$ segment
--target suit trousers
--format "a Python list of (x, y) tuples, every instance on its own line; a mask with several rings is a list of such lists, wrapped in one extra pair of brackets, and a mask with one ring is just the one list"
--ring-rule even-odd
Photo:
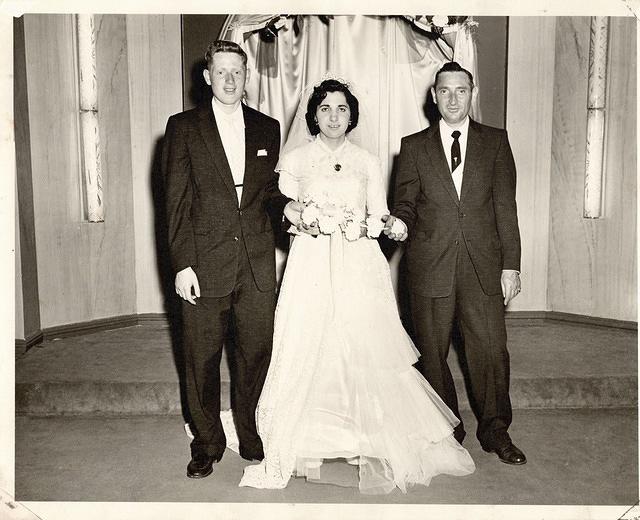
[(274, 312), (276, 299), (275, 290), (263, 291), (258, 290), (252, 274), (245, 246), (238, 247), (238, 264), (234, 288), (229, 295), (221, 297), (200, 297), (195, 306), (183, 300), (182, 306), (183, 326), (183, 346), (185, 354), (185, 371), (187, 400), (192, 421), (194, 439), (191, 444), (191, 453), (205, 452), (220, 461), (226, 447), (226, 439), (220, 418), (220, 365), (224, 341), (231, 336), (233, 345), (231, 365), (232, 403), (234, 419), (240, 447), (250, 454), (262, 452), (262, 444), (256, 429), (255, 411), (266, 376), (271, 356)]
[(422, 355), (417, 367), (442, 399), (460, 420), (455, 432), (457, 438), (462, 439), (465, 433), (459, 410), (455, 386), (447, 361), (453, 327), (456, 320), (462, 338), (469, 377), (470, 399), (478, 419), (477, 436), (483, 448), (490, 450), (510, 441), (507, 431), (512, 419), (512, 410), (509, 395), (509, 354), (506, 347), (506, 331), (504, 317), (503, 295), (486, 295), (483, 291), (466, 247), (461, 239), (458, 251), (453, 288), (449, 296), (431, 298), (411, 292), (411, 308), (416, 346)]

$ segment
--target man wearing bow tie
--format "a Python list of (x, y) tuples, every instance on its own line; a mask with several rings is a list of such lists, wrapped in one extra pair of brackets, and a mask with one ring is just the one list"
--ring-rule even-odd
[(280, 131), (277, 121), (241, 103), (248, 75), (246, 54), (236, 43), (219, 40), (209, 45), (206, 55), (207, 67), (202, 73), (213, 94), (212, 100), (197, 108), (171, 116), (167, 124), (162, 162), (166, 186), (169, 246), (175, 277), (175, 291), (182, 299), (183, 340), (187, 400), (192, 421), (191, 459), (187, 468), (187, 477), (202, 478), (212, 473), (213, 463), (221, 459), (227, 444), (220, 418), (220, 364), (224, 339), (231, 332), (235, 346), (235, 368), (233, 384), (234, 418), (242, 458), (260, 461), (263, 457), (262, 443), (256, 430), (255, 411), (270, 361), (276, 292), (274, 227), (282, 220), (283, 209), (289, 200), (280, 193), (274, 169), (279, 157)]
[[(503, 307), (520, 292), (520, 242), (516, 206), (516, 170), (506, 131), (482, 125), (470, 119), (468, 115), (477, 90), (471, 74), (455, 62), (448, 62), (437, 72), (432, 94), (441, 116), (439, 123), (403, 139), (398, 159), (393, 214), (386, 223), (385, 234), (396, 240), (408, 239), (405, 251), (408, 271), (412, 319), (416, 344), (421, 354), (420, 368), (425, 377), (451, 410), (460, 418), (456, 392), (447, 359), (454, 320), (458, 324), (463, 340), (470, 377), (471, 399), (478, 418), (477, 437), (485, 451), (495, 452), (503, 463), (525, 464), (525, 455), (512, 442), (508, 432), (512, 417), (509, 389), (509, 360)], [(461, 421), (453, 432), (460, 443), (466, 434)]]

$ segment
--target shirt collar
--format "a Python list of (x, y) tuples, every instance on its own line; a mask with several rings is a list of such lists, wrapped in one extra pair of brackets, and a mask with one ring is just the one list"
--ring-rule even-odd
[(468, 115), (467, 115), (463, 123), (460, 127), (456, 128), (451, 128), (445, 121), (443, 117), (439, 121), (439, 127), (441, 135), (449, 139), (452, 139), (451, 135), (454, 130), (460, 131), (462, 137), (468, 134), (469, 123), (470, 119)]
[(330, 149), (322, 140), (319, 134), (315, 136), (315, 142), (320, 146), (323, 151), (332, 155), (337, 155), (341, 153), (348, 145), (349, 141), (346, 137), (342, 144), (334, 150)]
[(244, 128), (244, 120), (242, 108), (240, 102), (232, 113), (224, 112), (219, 101), (214, 96), (211, 103), (214, 114), (217, 121), (223, 120), (234, 123), (239, 123)]

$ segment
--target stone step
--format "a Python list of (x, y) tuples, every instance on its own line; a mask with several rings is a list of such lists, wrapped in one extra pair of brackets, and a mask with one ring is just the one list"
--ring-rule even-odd
[[(16, 384), (16, 413), (30, 415), (126, 414), (131, 415), (164, 414), (181, 414), (180, 384), (172, 382), (124, 382), (102, 381), (77, 381), (73, 382), (54, 382), (20, 383)], [(637, 407), (637, 378), (629, 376), (617, 377), (565, 378), (512, 378), (510, 392), (513, 409), (600, 408)], [(228, 409), (230, 405), (230, 381), (223, 381), (221, 387), (221, 409)], [(456, 379), (461, 409), (468, 410), (470, 406), (464, 390), (464, 380)]]
[[(179, 380), (180, 352), (174, 347), (169, 330), (165, 327), (137, 326), (51, 341), (30, 350), (16, 361), (16, 413), (23, 415), (94, 414), (177, 414), (181, 412), (181, 393)], [(637, 407), (637, 331), (553, 322), (508, 323), (509, 348), (511, 357), (511, 377), (510, 396), (514, 408), (584, 408)], [(455, 351), (452, 349), (449, 361), (458, 391), (461, 410), (469, 409), (464, 380)], [(221, 407), (228, 410), (230, 401), (230, 383), (228, 363), (224, 355), (221, 370)]]

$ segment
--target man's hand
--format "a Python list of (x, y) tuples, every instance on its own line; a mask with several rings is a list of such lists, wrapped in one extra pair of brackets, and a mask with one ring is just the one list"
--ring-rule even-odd
[(176, 274), (175, 281), (175, 287), (177, 295), (195, 306), (196, 303), (195, 298), (200, 298), (200, 290), (198, 280), (196, 274), (191, 267), (187, 267)]
[(408, 237), (407, 228), (403, 221), (391, 215), (384, 215), (381, 217), (385, 225), (383, 229), (384, 234), (391, 239), (398, 241), (404, 241)]
[(514, 270), (503, 270), (501, 276), (501, 286), (504, 299), (504, 304), (505, 306), (520, 293), (521, 285), (520, 277), (518, 271)]

